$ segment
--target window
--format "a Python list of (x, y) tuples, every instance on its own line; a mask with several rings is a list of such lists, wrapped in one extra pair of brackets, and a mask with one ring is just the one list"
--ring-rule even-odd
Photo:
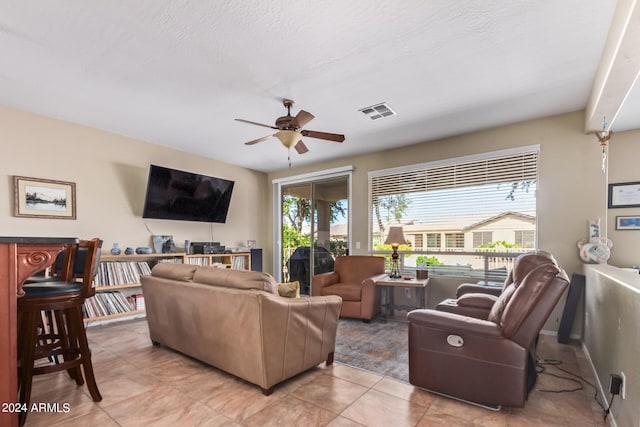
[(423, 247), (423, 235), (421, 234), (416, 234), (412, 237), (414, 237), (414, 250), (421, 250)]
[(464, 233), (446, 233), (445, 236), (445, 244), (447, 249), (464, 249)]
[(473, 232), (473, 248), (478, 248), (488, 244), (492, 242), (493, 238), (493, 233), (491, 232)]
[[(465, 157), (369, 172), (370, 240), (373, 252), (381, 249), (389, 226), (402, 224), (406, 236), (424, 235), (426, 246), (423, 252), (442, 253), (434, 255), (440, 263), (437, 267), (444, 271), (446, 266), (455, 265), (458, 272), (467, 267), (471, 270), (486, 267), (484, 255), (474, 255), (478, 253), (496, 252), (516, 254), (535, 247), (536, 237), (536, 201), (538, 145)], [(492, 265), (491, 268), (498, 269), (502, 266)]]
[(441, 237), (440, 233), (427, 233), (427, 248), (434, 249), (440, 249), (441, 247)]
[(535, 232), (532, 230), (516, 230), (515, 233), (515, 242), (519, 247), (524, 248), (535, 248)]

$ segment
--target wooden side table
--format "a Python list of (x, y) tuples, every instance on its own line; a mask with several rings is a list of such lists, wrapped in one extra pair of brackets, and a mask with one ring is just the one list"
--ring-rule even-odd
[[(383, 290), (386, 294), (387, 310), (383, 311), (384, 320), (394, 316), (394, 309), (405, 309), (409, 310), (419, 308), (426, 308), (426, 289), (428, 285), (429, 279), (417, 279), (413, 276), (411, 279), (397, 278), (392, 279), (386, 276), (375, 281), (376, 286), (381, 286)], [(417, 291), (418, 305), (417, 307), (402, 305), (404, 306), (396, 306), (394, 300), (394, 290), (396, 287), (403, 288), (415, 288)]]

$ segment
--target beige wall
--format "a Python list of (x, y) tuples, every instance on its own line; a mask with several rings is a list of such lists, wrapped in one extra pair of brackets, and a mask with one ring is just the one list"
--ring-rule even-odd
[[(352, 250), (353, 255), (366, 253), (368, 246), (368, 198), (367, 175), (369, 171), (432, 161), (536, 144), (540, 145), (538, 196), (538, 248), (552, 252), (569, 274), (582, 272), (582, 263), (578, 255), (577, 242), (588, 237), (588, 220), (598, 218), (606, 219), (606, 175), (601, 172), (600, 147), (595, 135), (584, 135), (584, 112), (566, 114), (525, 122), (392, 150), (326, 162), (312, 166), (270, 173), (269, 180), (350, 165), (356, 167), (353, 175), (352, 232), (351, 241), (362, 241), (362, 250)], [(610, 176), (622, 180), (640, 180), (632, 165), (640, 156), (640, 144), (632, 144), (640, 135), (640, 130), (616, 134), (612, 137), (610, 155)], [(614, 233), (610, 236), (615, 242), (610, 263), (624, 266), (640, 264), (638, 249), (639, 230)], [(565, 304), (561, 302), (544, 328), (556, 331)], [(582, 312), (580, 308), (574, 323), (573, 334), (580, 335), (582, 330)], [(442, 295), (442, 290), (434, 289), (433, 294)], [(442, 285), (452, 287), (456, 285), (447, 282)], [(269, 241), (273, 238), (269, 229)], [(345, 144), (349, 143), (348, 134)]]
[[(538, 199), (538, 246), (553, 253), (568, 272), (580, 271), (581, 266), (576, 245), (577, 241), (588, 237), (588, 219), (606, 216), (605, 195), (605, 177), (600, 171), (600, 159), (599, 144), (595, 137), (583, 133), (584, 124), (582, 111), (487, 130), (387, 151), (328, 162), (310, 167), (287, 170), (269, 174), (269, 180), (348, 165), (354, 165), (355, 169), (353, 176), (353, 226), (352, 241), (362, 241), (362, 249), (351, 253), (366, 253), (368, 245), (367, 175), (370, 171), (412, 164), (452, 158), (517, 147), (540, 144)], [(345, 144), (349, 143), (348, 134)]]
[[(56, 236), (101, 237), (107, 250), (117, 241), (121, 247), (151, 246), (150, 235), (155, 234), (173, 235), (177, 246), (184, 246), (184, 240), (201, 241), (216, 240), (227, 246), (245, 245), (248, 239), (257, 240), (258, 246), (268, 246), (264, 208), (267, 203), (264, 189), (267, 185), (266, 174), (226, 164), (221, 162), (110, 133), (0, 106), (0, 145), (3, 152), (0, 163), (4, 183), (0, 188), (0, 236)], [(226, 224), (141, 219), (148, 171), (150, 163), (233, 180), (235, 185)], [(75, 182), (77, 191), (77, 220), (33, 219), (13, 216), (13, 175)]]
[(611, 410), (617, 426), (640, 426), (640, 412), (637, 407), (640, 400), (640, 372), (637, 361), (640, 332), (638, 325), (640, 321), (640, 277), (635, 273), (618, 269), (609, 265), (586, 265), (585, 270), (586, 279), (585, 318), (586, 325), (582, 344), (594, 368), (601, 387), (601, 397), (610, 398), (608, 386), (610, 375), (624, 373), (626, 379), (624, 400), (621, 396), (616, 397)]
[[(615, 133), (611, 138), (609, 146), (609, 183), (640, 182), (640, 130), (631, 132)], [(640, 231), (623, 231), (615, 229), (616, 216), (629, 216), (633, 215), (640, 216), (640, 208), (617, 208), (608, 210), (608, 236), (613, 242), (611, 264), (624, 267), (640, 266)]]

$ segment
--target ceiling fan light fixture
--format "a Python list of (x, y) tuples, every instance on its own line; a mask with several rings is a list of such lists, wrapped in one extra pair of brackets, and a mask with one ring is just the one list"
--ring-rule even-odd
[(296, 143), (302, 139), (302, 135), (299, 131), (291, 130), (281, 130), (274, 135), (285, 147), (289, 149), (293, 147)]

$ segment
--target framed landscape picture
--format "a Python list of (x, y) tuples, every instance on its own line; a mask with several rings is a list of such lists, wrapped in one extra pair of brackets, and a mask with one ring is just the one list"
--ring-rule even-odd
[(76, 194), (75, 183), (60, 181), (18, 176), (14, 176), (14, 214), (19, 217), (42, 218), (76, 219)]
[(616, 230), (640, 230), (640, 216), (616, 216)]

